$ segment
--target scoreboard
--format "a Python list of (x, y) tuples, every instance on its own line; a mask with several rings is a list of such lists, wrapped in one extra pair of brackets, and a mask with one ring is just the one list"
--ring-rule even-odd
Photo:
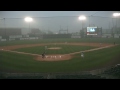
[(97, 35), (98, 33), (97, 27), (87, 27), (87, 35)]
[(87, 27), (86, 35), (87, 33), (87, 35), (100, 36), (102, 35), (102, 28), (94, 27)]

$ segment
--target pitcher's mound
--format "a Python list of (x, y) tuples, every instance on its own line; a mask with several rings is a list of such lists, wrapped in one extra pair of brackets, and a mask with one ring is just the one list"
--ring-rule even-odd
[(55, 50), (53, 49), (57, 50), (55, 49), (61, 49), (61, 47), (52, 47), (50, 48), (46, 48), (49, 49)]

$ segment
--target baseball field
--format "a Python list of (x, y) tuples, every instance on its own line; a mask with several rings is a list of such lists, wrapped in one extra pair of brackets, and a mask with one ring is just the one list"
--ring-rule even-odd
[[(79, 39), (46, 39), (32, 40), (14, 41), (0, 42), (0, 72), (9, 73), (70, 73), (86, 71), (90, 71), (99, 69), (108, 68), (120, 63), (120, 44), (119, 46), (120, 42), (119, 37), (118, 39), (112, 38), (83, 38)], [(41, 55), (44, 51), (47, 57), (43, 58), (42, 59)], [(84, 57), (81, 57), (81, 52), (85, 53), (84, 54)], [(114, 43), (115, 41), (115, 45)]]

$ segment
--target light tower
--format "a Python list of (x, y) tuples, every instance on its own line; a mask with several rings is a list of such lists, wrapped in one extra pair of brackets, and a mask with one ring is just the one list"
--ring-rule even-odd
[(26, 20), (24, 21), (29, 23), (29, 32), (30, 30), (30, 22), (34, 21), (33, 20), (31, 17), (27, 17), (23, 20)]
[(84, 15), (80, 15), (82, 16), (79, 16), (79, 20), (81, 20), (82, 22), (82, 30), (83, 28), (83, 21), (86, 20), (86, 17)]

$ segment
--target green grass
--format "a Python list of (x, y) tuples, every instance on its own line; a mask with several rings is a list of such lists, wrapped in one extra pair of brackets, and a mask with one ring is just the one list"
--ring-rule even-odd
[(63, 38), (59, 39), (46, 39), (32, 40), (25, 40), (21, 41), (23, 40), (19, 41), (14, 41), (0, 42), (0, 46), (7, 46), (14, 45), (27, 44), (31, 44), (44, 43), (52, 43), (56, 42), (54, 43), (65, 42), (89, 42), (102, 43), (112, 43), (112, 45), (115, 40), (116, 44), (120, 44), (120, 39), (118, 38), (114, 39), (116, 38), (77, 38), (79, 39), (68, 38), (70, 39), (66, 38), (61, 39)]
[[(57, 50), (56, 49), (52, 50), (54, 49), (51, 50), (51, 49), (46, 49), (46, 54), (49, 54), (47, 55), (52, 54), (65, 54), (77, 52), (89, 49), (96, 48), (94, 47), (89, 46), (85, 46), (71, 45), (47, 45), (46, 44), (47, 48), (58, 47), (62, 48)], [(23, 48), (15, 49), (14, 51), (26, 52), (29, 53), (40, 54), (44, 52), (45, 48), (45, 46), (35, 46), (37, 47), (33, 47)]]
[(51, 62), (43, 62), (34, 60), (34, 58), (33, 56), (25, 55), (14, 53), (7, 52), (1, 51), (0, 52), (0, 72), (21, 72), (28, 73), (41, 72), (39, 73), (45, 72), (49, 73), (50, 72), (75, 72), (91, 70), (103, 68), (114, 65), (120, 62), (119, 58), (116, 58), (120, 56), (120, 46), (114, 46), (116, 47), (108, 48), (96, 51), (88, 52), (85, 53), (85, 57), (83, 58), (80, 57), (80, 54), (78, 54), (74, 55), (74, 59), (73, 57), (72, 59), (67, 61)]

